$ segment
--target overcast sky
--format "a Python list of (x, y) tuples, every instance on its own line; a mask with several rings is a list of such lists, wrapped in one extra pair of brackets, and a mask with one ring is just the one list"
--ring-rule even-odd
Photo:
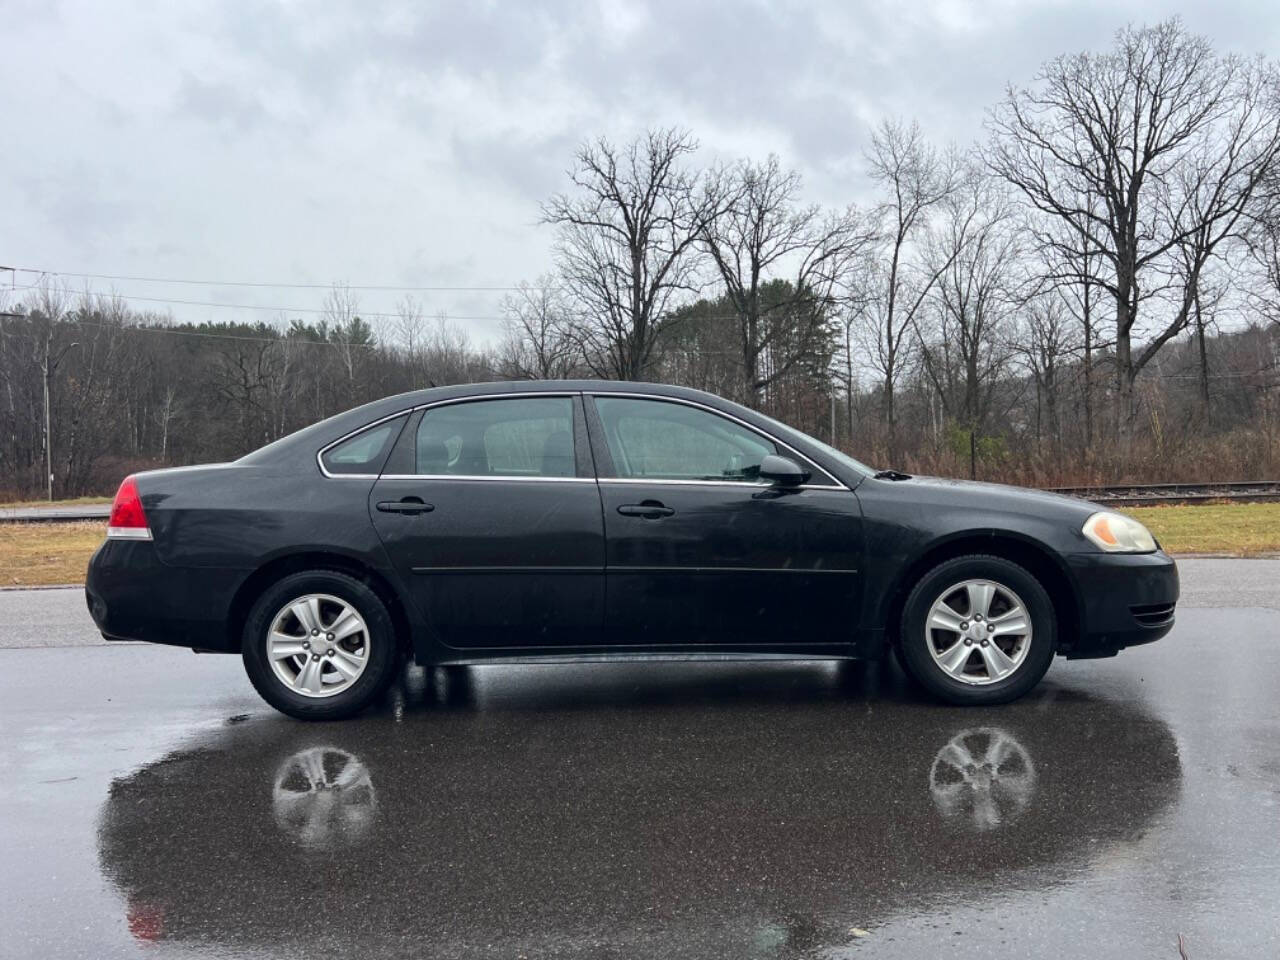
[[(809, 200), (840, 206), (865, 195), (862, 158), (871, 126), (887, 115), (917, 118), (930, 137), (967, 144), (980, 137), (983, 115), (1009, 82), (1029, 83), (1042, 61), (1063, 52), (1103, 48), (1125, 22), (1150, 22), (1176, 12), (1225, 51), (1279, 53), (1280, 6), (1272, 2), (1075, 2), (795, 3), (480, 3), (59, 3), (52, 0), (0, 0), (0, 109), (6, 146), (0, 153), (0, 264), (66, 272), (216, 280), (446, 286), (508, 285), (548, 269), (551, 229), (537, 224), (539, 201), (560, 188), (575, 145), (590, 135), (626, 139), (650, 125), (682, 125), (699, 137), (704, 160), (774, 153), (803, 173)], [(183, 320), (270, 319), (271, 313), (142, 302), (147, 297), (315, 309), (324, 294), (318, 290), (163, 285), (124, 280), (94, 283)], [(498, 315), (500, 292), (419, 293), (426, 310), (465, 317)], [(360, 298), (367, 311), (389, 311), (400, 294), (364, 292)], [(468, 319), (458, 323), (485, 340), (497, 324)]]

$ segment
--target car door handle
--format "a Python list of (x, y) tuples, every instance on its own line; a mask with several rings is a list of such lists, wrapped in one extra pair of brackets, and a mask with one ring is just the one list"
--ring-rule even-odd
[(618, 507), (617, 511), (620, 515), (640, 517), (646, 519), (654, 520), (675, 515), (675, 510), (658, 501), (646, 500), (639, 504), (626, 504)]
[(398, 501), (381, 501), (376, 504), (376, 509), (382, 512), (414, 515), (434, 511), (434, 505), (427, 503), (416, 497), (408, 497)]

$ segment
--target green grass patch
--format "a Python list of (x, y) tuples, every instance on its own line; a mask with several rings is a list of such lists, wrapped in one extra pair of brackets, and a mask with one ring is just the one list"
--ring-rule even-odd
[(1125, 508), (1123, 512), (1146, 524), (1167, 552), (1176, 554), (1203, 553), (1249, 556), (1280, 551), (1280, 503), (1219, 503), (1200, 505), (1183, 505)]

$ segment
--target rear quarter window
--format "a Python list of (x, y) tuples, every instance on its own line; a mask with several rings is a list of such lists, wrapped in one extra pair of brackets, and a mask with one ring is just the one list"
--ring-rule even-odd
[(402, 416), (370, 427), (326, 449), (321, 456), (321, 462), (328, 473), (335, 475), (374, 475), (379, 474), (391, 448), (405, 421), (406, 416)]

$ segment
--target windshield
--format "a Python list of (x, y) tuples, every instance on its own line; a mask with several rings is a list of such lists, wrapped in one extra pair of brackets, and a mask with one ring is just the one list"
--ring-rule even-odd
[(795, 429), (773, 418), (765, 416), (764, 418), (776, 432), (785, 438), (803, 441), (818, 447), (821, 451), (848, 468), (864, 476), (870, 476), (874, 474), (875, 470), (832, 446), (809, 435)]

